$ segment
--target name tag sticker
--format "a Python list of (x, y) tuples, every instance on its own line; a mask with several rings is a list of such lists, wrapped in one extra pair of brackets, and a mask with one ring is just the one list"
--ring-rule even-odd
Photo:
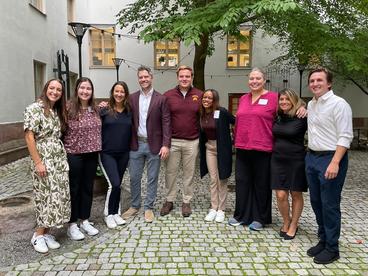
[(260, 104), (258, 105), (267, 105), (268, 101), (268, 99), (260, 99), (258, 103)]
[(220, 114), (220, 111), (219, 110), (215, 110), (214, 113), (214, 119), (218, 119)]

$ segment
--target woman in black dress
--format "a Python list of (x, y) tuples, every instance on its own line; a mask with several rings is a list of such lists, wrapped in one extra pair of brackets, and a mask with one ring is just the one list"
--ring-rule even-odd
[[(278, 115), (275, 123), (273, 127), (274, 145), (271, 161), (271, 188), (276, 191), (277, 202), (279, 210), (283, 219), (283, 225), (280, 230), (280, 236), (286, 240), (290, 240), (294, 238), (298, 230), (298, 224), (303, 208), (304, 202), (302, 192), (307, 192), (307, 183), (305, 173), (305, 165), (304, 161), (305, 155), (304, 136), (307, 129), (307, 118), (297, 118), (295, 113), (304, 103), (292, 89), (284, 89), (279, 94), (279, 102)], [(291, 194), (292, 202), (290, 215), (289, 194)]]

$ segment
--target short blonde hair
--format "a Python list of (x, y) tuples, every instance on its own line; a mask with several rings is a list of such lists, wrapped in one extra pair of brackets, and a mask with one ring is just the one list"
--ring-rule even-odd
[(261, 69), (257, 67), (253, 67), (255, 68), (252, 68), (251, 72), (249, 74), (253, 72), (258, 72), (262, 74), (264, 80), (266, 80), (266, 76), (265, 72)]
[(178, 76), (180, 71), (185, 70), (189, 70), (191, 72), (191, 76), (193, 76), (193, 69), (190, 67), (185, 65), (181, 65), (181, 67), (180, 65), (176, 71), (177, 76)]
[[(285, 88), (279, 92), (279, 98), (281, 95), (285, 95), (290, 101), (292, 105), (292, 107), (287, 113), (289, 116), (294, 117), (297, 111), (301, 106), (305, 106), (305, 105), (304, 101), (300, 98), (294, 90), (290, 88)], [(278, 114), (282, 114), (283, 112), (280, 108), (279, 104), (278, 106)]]

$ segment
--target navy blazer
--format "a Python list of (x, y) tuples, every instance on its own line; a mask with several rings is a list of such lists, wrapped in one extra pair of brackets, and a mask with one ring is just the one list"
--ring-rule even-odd
[[(235, 121), (235, 117), (224, 108), (220, 106), (220, 114), (218, 119), (215, 119), (216, 134), (217, 156), (219, 177), (221, 180), (229, 178), (231, 174), (232, 170), (232, 141), (230, 131), (230, 125), (234, 125)], [(200, 172), (201, 178), (208, 173), (208, 169), (206, 159), (206, 149), (205, 145), (208, 140), (204, 131), (201, 128), (200, 133), (199, 143), (200, 151)]]
[[(171, 144), (171, 127), (170, 112), (166, 97), (165, 97), (158, 92), (154, 90), (152, 96), (149, 107), (147, 115), (147, 120), (146, 124), (147, 130), (147, 138), (150, 150), (152, 154), (158, 154), (162, 146), (170, 148)], [(139, 115), (139, 97), (141, 92), (137, 91), (129, 96), (129, 100), (132, 111), (133, 116), (131, 147), (132, 151), (138, 151), (138, 137)]]

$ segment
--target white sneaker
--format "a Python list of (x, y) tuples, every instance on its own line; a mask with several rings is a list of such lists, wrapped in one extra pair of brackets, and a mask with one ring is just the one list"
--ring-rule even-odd
[(43, 235), (38, 235), (37, 237), (35, 232), (32, 237), (31, 242), (35, 250), (40, 253), (46, 253), (48, 252), (48, 248), (47, 246)]
[(99, 230), (92, 226), (88, 220), (86, 220), (80, 223), (80, 228), (85, 231), (88, 235), (93, 236), (98, 234), (99, 232)]
[(80, 230), (76, 223), (71, 223), (69, 227), (67, 233), (68, 236), (73, 240), (83, 240), (85, 237), (83, 233)]
[(49, 234), (45, 234), (44, 237), (44, 239), (48, 247), (48, 248), (52, 249), (56, 249), (60, 248), (60, 244), (55, 240), (55, 237)]
[(207, 214), (204, 220), (209, 222), (214, 220), (216, 216), (217, 212), (216, 210), (212, 209), (211, 208), (208, 214)]
[(126, 224), (126, 221), (118, 214), (114, 214), (113, 217), (117, 225), (122, 225)]
[(109, 215), (104, 218), (106, 224), (108, 228), (115, 228), (117, 227), (117, 223), (116, 223), (114, 218), (113, 215)]
[(219, 223), (223, 222), (225, 219), (225, 214), (222, 210), (218, 210), (216, 216), (215, 221)]

